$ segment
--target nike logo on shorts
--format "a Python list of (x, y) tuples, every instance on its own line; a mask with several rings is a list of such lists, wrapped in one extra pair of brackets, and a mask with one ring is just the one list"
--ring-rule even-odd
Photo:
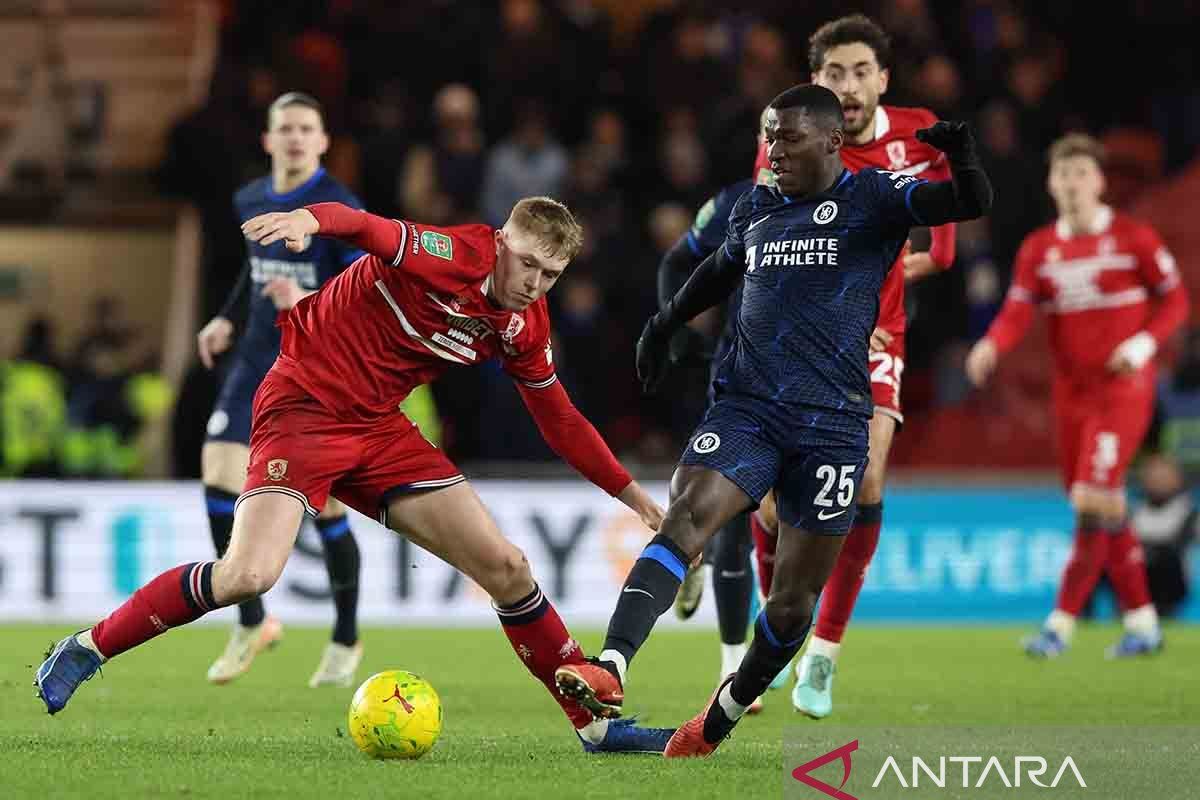
[(644, 594), (652, 599), (654, 599), (653, 595), (647, 591), (642, 589), (628, 587), (623, 590), (623, 593), (640, 593)]
[(830, 513), (826, 511), (820, 511), (817, 515), (818, 520), (825, 521), (839, 516), (845, 513), (849, 509), (843, 509), (836, 512)]

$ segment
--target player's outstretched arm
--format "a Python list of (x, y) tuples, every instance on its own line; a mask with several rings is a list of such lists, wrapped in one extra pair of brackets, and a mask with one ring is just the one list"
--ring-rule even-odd
[(973, 137), (966, 123), (939, 121), (931, 127), (917, 131), (916, 138), (945, 152), (951, 171), (951, 180), (920, 184), (911, 193), (911, 208), (923, 224), (934, 226), (977, 218), (986, 214), (992, 208), (994, 193), (976, 149)]
[(314, 204), (289, 212), (273, 212), (254, 217), (243, 223), (242, 230), (246, 238), (265, 246), (283, 240), (290, 251), (301, 252), (307, 245), (306, 239), (314, 234), (339, 239), (389, 262), (394, 262), (399, 254), (407, 232), (400, 222), (381, 217), (335, 202)]
[(663, 517), (663, 511), (622, 466), (594, 427), (572, 403), (561, 383), (554, 381), (547, 386), (535, 387), (518, 382), (517, 389), (546, 442), (556, 453), (593, 483), (618, 499), (637, 514), (649, 528), (656, 530)]
[(731, 257), (723, 245), (699, 265), (679, 291), (646, 324), (637, 346), (637, 370), (645, 391), (652, 392), (665, 375), (668, 364), (669, 344), (672, 335), (687, 322), (705, 310), (726, 300), (735, 289), (742, 274), (742, 266)]

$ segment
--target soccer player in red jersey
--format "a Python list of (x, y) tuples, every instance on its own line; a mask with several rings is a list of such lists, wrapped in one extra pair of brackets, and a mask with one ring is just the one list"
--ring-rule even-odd
[(49, 712), (58, 712), (100, 663), (208, 612), (264, 593), (276, 582), (291, 551), (303, 515), (316, 516), (331, 496), (392, 528), (469, 576), (491, 596), (505, 633), (525, 667), (551, 692), (579, 733), (586, 751), (661, 751), (671, 731), (606, 720), (555, 691), (554, 673), (559, 666), (584, 661), (584, 654), (534, 580), (524, 554), (505, 537), (457, 467), (415, 427), (398, 407), (411, 390), (454, 366), (469, 366), (499, 357), (550, 446), (591, 481), (630, 507), (650, 529), (657, 529), (664, 512), (618, 462), (595, 429), (570, 402), (554, 371), (546, 294), (582, 246), (582, 230), (565, 206), (547, 197), (520, 200), (501, 230), (475, 224), (444, 228), (385, 219), (336, 203), (319, 203), (292, 211), (261, 214), (242, 223), (247, 238), (266, 247), (281, 240), (291, 251), (303, 250), (313, 235), (337, 238), (367, 253), (281, 317), (281, 352), (255, 397), (248, 478), (237, 503), (230, 547), (219, 561), (183, 565), (158, 576), (93, 628), (61, 640), (38, 671), (37, 684)]
[(1154, 354), (1183, 323), (1188, 315), (1188, 300), (1171, 256), (1153, 229), (1104, 205), (1103, 150), (1097, 141), (1083, 134), (1070, 134), (1051, 146), (1048, 187), (1060, 217), (1026, 237), (1018, 253), (1012, 283), (1003, 307), (985, 335), (970, 352), (965, 365), (971, 382), (981, 386), (995, 369), (999, 357), (1012, 349), (1028, 329), (1037, 304), (1047, 313), (1054, 360), (1053, 399), (1062, 478), (1077, 517), (1073, 549), (1064, 571), (1056, 603), (1041, 632), (1025, 641), (1026, 652), (1035, 657), (1054, 657), (1068, 647), (1078, 615), (1104, 571), (1109, 577), (1124, 613), (1125, 634), (1108, 655), (1118, 657), (1154, 653), (1162, 647), (1162, 636), (1148, 590), (1142, 548), (1125, 514), (1124, 475), (1148, 428), (1154, 400)]
[[(879, 540), (887, 462), (894, 434), (903, 422), (900, 393), (905, 354), (905, 283), (951, 267), (955, 256), (955, 224), (932, 227), (929, 252), (905, 252), (896, 262), (881, 288), (879, 318), (870, 342), (869, 367), (875, 413), (870, 424), (869, 459), (858, 494), (855, 521), (823, 592), (814, 633), (796, 668), (797, 680), (792, 697), (795, 709), (813, 718), (824, 718), (832, 712), (831, 687), (842, 640)], [(917, 130), (934, 125), (938, 117), (927, 109), (879, 105), (889, 83), (890, 43), (887, 34), (868, 17), (856, 13), (824, 24), (810, 38), (809, 55), (812, 82), (834, 91), (844, 107), (846, 141), (841, 150), (842, 162), (850, 169), (880, 168), (933, 181), (949, 179), (951, 173), (944, 154), (915, 136)], [(763, 594), (769, 594), (774, 562), (776, 525), (769, 502), (750, 518)], [(764, 148), (760, 147), (756, 175), (768, 167)]]

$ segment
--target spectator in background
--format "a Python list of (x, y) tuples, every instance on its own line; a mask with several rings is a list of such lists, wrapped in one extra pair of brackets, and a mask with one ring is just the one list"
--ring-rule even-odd
[(1161, 617), (1172, 617), (1187, 598), (1190, 579), (1186, 558), (1186, 549), (1195, 538), (1200, 514), (1178, 463), (1165, 455), (1151, 455), (1145, 459), (1139, 472), (1145, 499), (1134, 508), (1132, 517), (1143, 546), (1150, 597)]
[(539, 100), (525, 100), (519, 106), (514, 129), (511, 135), (495, 147), (489, 154), (484, 176), (480, 204), (483, 221), (496, 227), (502, 226), (514, 204), (523, 197), (536, 196), (561, 197), (568, 173), (568, 157), (565, 149), (553, 136), (545, 108)]
[(715, 34), (710, 20), (702, 14), (690, 10), (674, 21), (670, 34), (662, 44), (647, 53), (647, 69), (635, 78), (642, 81), (647, 93), (642, 101), (646, 108), (657, 111), (682, 106), (699, 115), (709, 111), (715, 98), (723, 98), (730, 94), (733, 81), (729, 68), (719, 57)]
[(982, 223), (987, 226), (992, 260), (1002, 286), (1007, 286), (1018, 248), (1025, 235), (1049, 218), (1050, 212), (1043, 189), (1044, 174), (1040, 157), (1023, 145), (1019, 135), (1016, 111), (1009, 101), (997, 100), (985, 107), (976, 128), (980, 137), (981, 155), (998, 197), (1008, 199), (999, 203)]
[(365, 207), (382, 216), (397, 218), (404, 216), (404, 200), (402, 188), (402, 175), (409, 156), (411, 137), (407, 112), (410, 107), (410, 98), (406, 84), (397, 78), (378, 84), (364, 105), (365, 129), (362, 139), (359, 182)]
[[(486, 125), (489, 131), (508, 129), (514, 122), (513, 111), (520, 108), (522, 92), (527, 96), (535, 86), (540, 100), (554, 103), (554, 121), (546, 123), (557, 130), (558, 124), (584, 111), (587, 93), (596, 87), (578, 83), (581, 73), (578, 53), (566, 46), (565, 33), (541, 0), (500, 0), (498, 19), (483, 39)], [(543, 109), (543, 118), (549, 114)]]
[(705, 113), (703, 118), (709, 120), (703, 127), (712, 163), (710, 178), (716, 183), (727, 184), (746, 179), (746, 164), (753, 163), (756, 153), (756, 139), (745, 134), (758, 129), (763, 108), (780, 92), (796, 83), (797, 71), (788, 58), (786, 44), (781, 33), (774, 27), (755, 22), (747, 27), (741, 39), (741, 53), (736, 65), (737, 91), (723, 98), (716, 97), (716, 108)]
[(449, 225), (478, 220), (478, 183), (485, 164), (485, 138), (479, 122), (479, 101), (475, 91), (461, 84), (449, 84), (438, 91), (433, 102), (435, 129), (432, 142), (413, 147), (406, 162), (401, 179), (404, 214), (412, 218), (426, 220), (431, 224)]
[(939, 118), (952, 119), (958, 116), (958, 110), (961, 106), (963, 93), (962, 80), (958, 69), (952, 60), (942, 53), (933, 53), (925, 59), (914, 76), (914, 80), (906, 87), (908, 95), (914, 97), (916, 105), (927, 107), (934, 111)]
[(665, 112), (662, 118), (662, 132), (659, 137), (658, 164), (661, 178), (657, 181), (656, 206), (665, 203), (675, 203), (687, 208), (698, 208), (708, 199), (711, 183), (709, 173), (707, 152), (698, 134), (696, 114), (685, 106), (677, 106)]

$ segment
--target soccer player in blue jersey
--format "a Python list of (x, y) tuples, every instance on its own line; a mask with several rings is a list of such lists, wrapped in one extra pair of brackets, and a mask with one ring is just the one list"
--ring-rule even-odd
[[(207, 438), (202, 451), (202, 478), (212, 537), (218, 556), (224, 555), (231, 538), (234, 505), (246, 479), (252, 403), (256, 390), (279, 353), (280, 333), (275, 324), (277, 311), (289, 309), (359, 257), (362, 253), (336, 240), (320, 237), (301, 253), (290, 252), (281, 242), (268, 246), (250, 243), (246, 266), (224, 307), (197, 335), (199, 355), (206, 368), (213, 369), (216, 357), (234, 345), (235, 325), (245, 294), (249, 294), (245, 326), (227, 368), (216, 406), (207, 424)], [(320, 159), (329, 147), (320, 104), (309, 95), (292, 91), (277, 98), (270, 106), (262, 145), (271, 158), (271, 173), (245, 185), (233, 196), (238, 223), (267, 212), (288, 211), (306, 204), (331, 201), (362, 208), (357, 198), (323, 169)], [(313, 687), (325, 685), (351, 686), (363, 653), (357, 632), (357, 609), (360, 556), (343, 504), (331, 499), (315, 522), (323, 545), (336, 614), (332, 638), (309, 684)], [(239, 618), (226, 647), (208, 671), (208, 679), (215, 684), (226, 684), (247, 671), (257, 654), (281, 639), (282, 625), (267, 614), (260, 597), (239, 604)]]
[(874, 411), (868, 372), (868, 345), (878, 314), (880, 285), (907, 240), (910, 227), (974, 219), (989, 210), (993, 193), (965, 123), (941, 122), (918, 132), (918, 138), (947, 153), (953, 179), (935, 183), (878, 169), (851, 174), (838, 157), (845, 137), (842, 107), (834, 92), (808, 84), (784, 91), (769, 104), (764, 132), (776, 186), (755, 186), (734, 205), (725, 244), (702, 263), (671, 301), (648, 322), (638, 343), (637, 368), (646, 390), (654, 390), (666, 372), (671, 336), (688, 320), (742, 288), (734, 345), (719, 367), (713, 403), (681, 459), (672, 480), (669, 507), (663, 523), (629, 573), (610, 623), (602, 652), (594, 662), (560, 667), (555, 677), (561, 691), (602, 713), (620, 714), (619, 706), (597, 702), (596, 693), (621, 698), (629, 663), (673, 599), (688, 565), (723, 523), (757, 504), (773, 488), (780, 524), (772, 592), (756, 622), (752, 644), (735, 674), (721, 683), (703, 711), (678, 729), (663, 754), (668, 757), (707, 756), (727, 737), (746, 710), (798, 651), (810, 626), (815, 602), (836, 560), (850, 523), (855, 495), (867, 457), (869, 422)]
[[(696, 612), (703, 594), (705, 582), (711, 574), (720, 642), (720, 667), (718, 683), (736, 671), (747, 651), (747, 626), (757, 589), (751, 558), (750, 511), (733, 516), (709, 542), (704, 551), (703, 563), (688, 570), (674, 602), (675, 614), (686, 621)], [(664, 255), (658, 270), (658, 294), (660, 306), (665, 308), (697, 267), (724, 243), (730, 214), (736, 201), (754, 186), (755, 181), (745, 180), (724, 187), (701, 207), (690, 230)], [(682, 328), (672, 337), (669, 358), (672, 365), (692, 364), (709, 366), (711, 380), (716, 380), (718, 367), (734, 343), (740, 291), (735, 291), (726, 304), (721, 330), (716, 340), (688, 327)], [(762, 698), (757, 698), (748, 708), (748, 713), (757, 713), (763, 709)], [(786, 682), (788, 671), (783, 669), (771, 689)], [(714, 400), (711, 382), (708, 403)], [(775, 177), (767, 172), (770, 182)]]

